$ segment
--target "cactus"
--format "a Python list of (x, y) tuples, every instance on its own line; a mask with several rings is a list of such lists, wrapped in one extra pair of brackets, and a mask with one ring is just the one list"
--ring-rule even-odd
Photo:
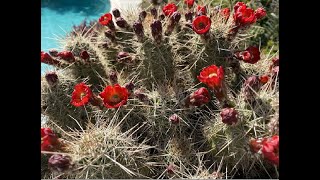
[[(175, 5), (152, 0), (153, 5), (149, 9), (133, 12), (128, 12), (113, 8), (112, 13), (105, 13), (97, 22), (85, 23), (74, 27), (74, 31), (61, 41), (64, 46), (64, 51), (41, 52), (41, 62), (53, 65), (57, 68), (41, 78), (42, 86), (41, 92), (42, 112), (49, 120), (44, 124), (60, 134), (65, 146), (56, 153), (66, 154), (72, 161), (72, 166), (66, 171), (52, 172), (44, 167), (42, 177), (88, 178), (208, 178), (235, 177), (241, 173), (241, 177), (256, 177), (263, 172), (262, 177), (277, 178), (276, 168), (251, 153), (249, 146), (250, 139), (275, 135), (278, 131), (276, 119), (278, 112), (278, 72), (274, 73), (275, 64), (271, 61), (276, 54), (263, 54), (256, 45), (254, 49), (243, 46), (250, 35), (250, 28), (254, 22), (255, 15), (248, 5), (237, 3), (236, 7), (242, 6), (242, 10), (214, 8), (206, 2), (199, 7), (181, 3)], [(244, 10), (250, 14), (249, 20), (242, 16)], [(263, 14), (263, 10), (259, 9), (259, 19)]]

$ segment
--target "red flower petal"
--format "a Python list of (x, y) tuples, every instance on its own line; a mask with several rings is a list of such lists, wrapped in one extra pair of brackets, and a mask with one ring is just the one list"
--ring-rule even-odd
[(103, 100), (105, 107), (110, 108), (116, 108), (126, 104), (129, 94), (128, 90), (124, 87), (122, 87), (118, 84), (116, 84), (113, 86), (110, 85), (105, 87), (104, 91), (103, 91), (99, 94), (100, 96)]
[(41, 128), (41, 137), (47, 136), (47, 135), (51, 136), (55, 136), (55, 135), (51, 129), (49, 128)]
[(167, 5), (162, 8), (164, 9), (162, 9), (164, 14), (166, 15), (164, 16), (171, 16), (176, 10), (177, 12), (177, 7), (174, 3), (171, 3), (167, 4)]
[(200, 80), (198, 81), (200, 81), (208, 86), (213, 89), (222, 87), (222, 82), (224, 79), (224, 71), (222, 66), (219, 67), (219, 69), (216, 65), (213, 65), (206, 67), (201, 71), (199, 76), (196, 77)]
[(69, 62), (74, 62), (75, 60), (75, 58), (72, 52), (70, 51), (64, 51), (60, 52), (56, 55), (59, 57), (64, 60), (68, 61)]
[(78, 84), (74, 87), (74, 90), (72, 94), (71, 103), (73, 105), (77, 107), (83, 106), (84, 105), (88, 103), (92, 96), (92, 92), (90, 88), (84, 83), (83, 82)]
[(259, 48), (252, 46), (248, 47), (245, 51), (235, 53), (235, 57), (240, 60), (242, 60), (247, 63), (253, 64), (257, 63), (260, 59), (260, 53)]
[(111, 13), (107, 13), (105, 14), (99, 18), (99, 23), (102, 25), (107, 26), (112, 20), (112, 14)]
[(230, 9), (229, 8), (225, 8), (220, 10), (220, 14), (226, 19), (228, 19), (230, 15)]
[(234, 8), (234, 13), (233, 17), (236, 24), (236, 25), (240, 26), (244, 26), (249, 25), (255, 23), (257, 18), (256, 18), (254, 10), (250, 8), (246, 8), (248, 7), (243, 3), (237, 3)]
[(260, 76), (259, 79), (262, 84), (264, 84), (268, 82), (269, 78), (269, 76), (267, 75), (262, 75), (264, 76)]
[(208, 32), (210, 30), (211, 22), (210, 18), (204, 15), (200, 16), (199, 16), (194, 19), (192, 25), (194, 31), (198, 34), (204, 34)]
[(279, 137), (280, 136), (276, 135), (270, 138), (265, 138), (265, 139), (262, 143), (263, 146), (261, 150), (262, 154), (264, 158), (265, 159), (271, 163), (275, 165), (279, 165)]
[(196, 0), (184, 0), (184, 2), (190, 9), (192, 7), (195, 1)]
[(207, 11), (206, 6), (204, 6), (198, 5), (197, 8), (196, 13), (197, 11), (196, 15), (201, 16), (202, 15), (206, 15), (207, 13)]
[(41, 150), (44, 151), (50, 151), (54, 149), (58, 144), (58, 138), (53, 132), (50, 128), (41, 128)]
[(210, 96), (209, 92), (206, 88), (202, 87), (201, 87), (190, 95), (187, 102), (188, 106), (190, 104), (193, 106), (200, 106), (209, 102), (210, 100)]
[(241, 8), (241, 6), (246, 8), (246, 4), (242, 2), (237, 2), (234, 7), (234, 12), (236, 12), (237, 11), (240, 6)]
[(265, 9), (261, 7), (257, 8), (259, 9), (256, 9), (254, 13), (257, 19), (261, 19), (267, 15), (265, 14), (267, 14)]

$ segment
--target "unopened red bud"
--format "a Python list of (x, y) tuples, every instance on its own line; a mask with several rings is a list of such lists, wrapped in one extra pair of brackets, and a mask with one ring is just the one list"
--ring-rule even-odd
[(162, 24), (160, 20), (155, 20), (151, 23), (150, 27), (151, 25), (151, 32), (154, 39), (157, 43), (160, 43), (162, 39)]
[(173, 174), (174, 172), (175, 166), (172, 164), (170, 164), (169, 166), (168, 164), (167, 171), (169, 174)]
[(117, 73), (115, 71), (111, 71), (109, 74), (109, 78), (112, 84), (116, 84), (118, 81)]
[(63, 52), (59, 52), (57, 55), (57, 56), (66, 61), (70, 63), (75, 62), (75, 58), (72, 52), (70, 51), (61, 51)]
[(193, 16), (193, 12), (188, 11), (190, 12), (185, 13), (185, 17), (186, 21), (188, 21), (192, 22)]
[(142, 41), (144, 37), (144, 29), (142, 23), (138, 21), (139, 22), (134, 22), (133, 26), (133, 30), (138, 38), (139, 41)]
[(176, 12), (173, 13), (171, 17), (175, 23), (179, 23), (179, 22), (181, 18), (181, 14), (180, 13), (176, 11)]
[(88, 60), (90, 57), (87, 51), (83, 50), (85, 51), (83, 51), (80, 53), (80, 57), (85, 60)]
[(112, 10), (112, 13), (115, 18), (122, 16), (121, 15), (119, 9), (116, 8)]
[(134, 91), (134, 94), (136, 98), (143, 102), (145, 102), (149, 100), (147, 96), (143, 91), (144, 90), (138, 89)]
[(70, 169), (71, 165), (71, 157), (69, 156), (59, 154), (55, 154), (51, 156), (48, 161), (48, 165), (51, 170), (60, 172), (64, 172)]
[(154, 6), (150, 11), (152, 16), (156, 19), (158, 14), (157, 10)]
[(59, 81), (57, 74), (54, 72), (48, 72), (47, 74), (46, 72), (45, 78), (47, 82), (49, 85), (49, 86), (53, 87), (57, 85)]
[(169, 121), (173, 124), (178, 124), (180, 121), (180, 117), (176, 114), (174, 114), (169, 117)]
[(141, 11), (139, 14), (139, 19), (142, 23), (143, 22), (147, 15), (147, 12), (145, 11)]
[(226, 108), (222, 109), (220, 113), (222, 120), (222, 122), (229, 125), (236, 124), (238, 121), (238, 112), (233, 108)]
[(121, 28), (127, 28), (128, 26), (128, 25), (127, 21), (123, 18), (122, 17), (118, 17), (117, 19), (116, 17), (116, 24)]
[(160, 14), (159, 17), (160, 22), (161, 21), (165, 19), (165, 15), (164, 14)]
[(132, 62), (132, 58), (128, 52), (119, 52), (117, 55), (117, 61), (121, 63), (131, 63)]
[(209, 102), (210, 100), (210, 96), (209, 92), (206, 88), (202, 87), (203, 88), (200, 88), (194, 92), (187, 98), (186, 103), (187, 106), (191, 105), (194, 106), (200, 106)]
[(125, 88), (129, 91), (132, 92), (135, 86), (133, 82), (129, 82), (125, 84)]
[(58, 51), (55, 49), (51, 49), (50, 51), (49, 49), (49, 54), (53, 57), (57, 57)]
[(107, 38), (108, 38), (113, 42), (115, 42), (116, 38), (112, 30), (106, 30), (104, 33)]

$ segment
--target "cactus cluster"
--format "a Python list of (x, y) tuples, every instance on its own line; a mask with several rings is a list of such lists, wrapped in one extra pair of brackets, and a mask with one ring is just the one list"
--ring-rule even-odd
[[(161, 1), (151, 1), (153, 5), (147, 9), (134, 12), (128, 12), (115, 9), (101, 16), (96, 22), (84, 23), (77, 27), (62, 41), (65, 50), (60, 52), (53, 50), (41, 53), (41, 62), (55, 66), (55, 70), (47, 73), (42, 77), (41, 102), (42, 114), (46, 115), (48, 119), (42, 130), (42, 178), (96, 178), (100, 179), (117, 178), (191, 178), (196, 179), (239, 178), (277, 178), (278, 166), (278, 153), (270, 150), (269, 146), (278, 151), (278, 144), (273, 142), (271, 137), (278, 134), (278, 85), (279, 61), (276, 54), (261, 54), (258, 45), (246, 47), (246, 39), (250, 37), (248, 29), (257, 21), (264, 18), (266, 11), (261, 7), (254, 10), (242, 2), (238, 2), (231, 8), (212, 7), (207, 3), (191, 1), (169, 1), (165, 3)], [(265, 152), (261, 157), (255, 151), (251, 151), (253, 139), (266, 138), (259, 150)]]

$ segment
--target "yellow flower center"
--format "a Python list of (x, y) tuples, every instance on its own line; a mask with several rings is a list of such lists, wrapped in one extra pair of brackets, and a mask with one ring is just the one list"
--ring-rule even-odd
[(83, 91), (80, 95), (80, 99), (84, 99), (82, 98), (86, 95)]
[(211, 74), (210, 73), (208, 77), (210, 77), (208, 78), (215, 77), (218, 75), (216, 73), (212, 73)]

